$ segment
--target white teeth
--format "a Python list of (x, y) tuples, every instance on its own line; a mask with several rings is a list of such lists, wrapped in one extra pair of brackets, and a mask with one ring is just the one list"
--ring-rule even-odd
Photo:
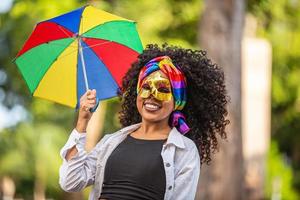
[(152, 110), (156, 110), (159, 109), (159, 106), (151, 104), (147, 104), (147, 103), (144, 105), (146, 109)]

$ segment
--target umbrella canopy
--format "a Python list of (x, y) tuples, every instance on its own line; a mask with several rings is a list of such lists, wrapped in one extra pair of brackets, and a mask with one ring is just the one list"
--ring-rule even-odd
[(97, 99), (106, 99), (115, 96), (118, 88), (121, 84), (121, 80), (124, 75), (133, 62), (137, 59), (138, 54), (142, 52), (143, 48), (136, 27), (136, 23), (130, 20), (111, 14), (88, 5), (73, 11), (45, 21), (38, 23), (25, 44), (18, 54), (15, 61), (32, 95), (50, 100), (72, 107), (77, 106), (80, 98), (87, 89), (97, 89)]

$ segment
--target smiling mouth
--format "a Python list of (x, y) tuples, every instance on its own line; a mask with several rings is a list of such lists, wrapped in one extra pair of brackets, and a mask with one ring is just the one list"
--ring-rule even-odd
[(145, 102), (143, 105), (146, 110), (151, 112), (159, 110), (161, 107), (160, 105), (152, 102)]

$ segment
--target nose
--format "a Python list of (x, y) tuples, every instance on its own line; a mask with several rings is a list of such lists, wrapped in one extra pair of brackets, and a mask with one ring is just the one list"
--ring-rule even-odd
[(151, 93), (149, 98), (152, 99), (156, 99), (154, 95)]
[(157, 90), (155, 88), (151, 88), (150, 97), (155, 98), (156, 94), (157, 94)]

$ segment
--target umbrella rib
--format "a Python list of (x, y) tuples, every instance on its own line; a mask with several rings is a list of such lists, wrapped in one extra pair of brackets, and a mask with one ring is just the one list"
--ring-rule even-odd
[(67, 54), (66, 54), (63, 56), (58, 57), (61, 59), (70, 55), (70, 54), (74, 54), (72, 53), (77, 52), (77, 48), (76, 50), (71, 51)]
[(79, 29), (80, 27), (80, 29), (78, 33), (78, 34), (82, 35), (83, 34), (82, 31), (83, 33), (84, 20), (83, 11), (81, 15), (81, 21)]
[(111, 41), (105, 41), (107, 42), (97, 43), (99, 44), (90, 45), (86, 47), (85, 47), (82, 49), (89, 48), (102, 45), (113, 42)]
[[(48, 42), (43, 43), (48, 45), (52, 46), (50, 45), (57, 46), (63, 46), (64, 48), (65, 44), (61, 44), (49, 42)], [(69, 53), (64, 56), (62, 57), (64, 57), (71, 54), (72, 53), (78, 50), (76, 48), (75, 50)], [(77, 48), (77, 45), (70, 45), (67, 47), (72, 47)], [(14, 63), (17, 58), (17, 56), (15, 56), (12, 61), (13, 61)], [(29, 50), (31, 50), (30, 48)]]
[[(92, 45), (85, 47), (80, 47), (83, 49), (89, 48), (102, 45), (102, 44), (106, 44), (111, 42), (113, 41), (106, 41), (108, 42), (104, 42), (97, 44)], [(68, 56), (73, 53), (77, 52), (77, 49), (72, 50), (74, 51), (70, 51), (70, 53), (63, 55), (65, 56), (60, 56), (59, 58), (61, 59)], [(78, 46), (74, 46), (72, 47), (76, 47)]]
[[(109, 23), (114, 22), (130, 22), (126, 20), (113, 20), (111, 21), (107, 21), (97, 25), (88, 30), (85, 30), (87, 31), (83, 33), (82, 29), (81, 31), (82, 35), (100, 26), (102, 26)], [(102, 30), (100, 29), (99, 29), (95, 31), (94, 34), (96, 35)]]
[[(70, 53), (63, 55), (65, 56), (61, 56), (59, 57), (60, 59), (65, 57), (75, 52), (77, 52), (78, 48), (77, 50), (78, 45), (68, 45), (68, 47), (70, 47), (74, 48), (74, 50), (69, 52)], [(65, 45), (54, 43), (47, 43), (52, 45), (56, 46), (54, 45), (59, 46), (65, 46)]]
[(71, 37), (62, 29), (63, 28), (59, 26), (61, 25), (58, 25), (59, 29), (68, 37)]
[[(46, 44), (56, 46), (66, 46), (64, 44), (54, 43), (46, 42)], [(76, 49), (77, 45), (69, 45), (69, 47), (75, 47)]]
[[(92, 47), (101, 45), (106, 44), (111, 42), (113, 41), (106, 41), (108, 42), (103, 42), (98, 44), (92, 45), (85, 47), (81, 47), (82, 49), (91, 48)], [(74, 50), (70, 52), (71, 53), (65, 54), (66, 55), (60, 57), (60, 59), (65, 57), (75, 52), (77, 52), (77, 49)], [(78, 46), (73, 46), (76, 47)]]

